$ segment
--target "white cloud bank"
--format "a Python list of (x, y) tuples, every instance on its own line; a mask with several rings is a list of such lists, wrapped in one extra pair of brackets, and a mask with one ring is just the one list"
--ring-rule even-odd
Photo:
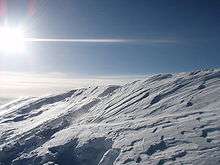
[(16, 98), (20, 97), (33, 96), (47, 95), (47, 94), (63, 92), (72, 89), (85, 87), (92, 86), (114, 84), (120, 85), (123, 84), (139, 79), (143, 78), (145, 76), (106, 76), (91, 78), (73, 78), (72, 76), (61, 73), (38, 74), (34, 73), (35, 74), (29, 73), (6, 72), (0, 72), (0, 104), (11, 98)]

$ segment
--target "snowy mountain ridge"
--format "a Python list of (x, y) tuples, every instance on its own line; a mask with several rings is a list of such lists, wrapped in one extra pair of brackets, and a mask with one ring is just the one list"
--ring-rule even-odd
[(168, 164), (220, 164), (220, 69), (213, 70), (196, 71), (188, 73), (170, 74), (160, 74), (148, 77), (145, 79), (132, 82), (121, 86), (113, 85), (98, 87), (92, 87), (73, 90), (62, 94), (43, 97), (23, 98), (0, 107), (0, 165), (5, 165), (12, 164), (16, 165), (43, 164), (47, 165), (51, 164), (96, 165), (113, 165), (124, 164), (128, 165), (143, 164), (153, 164), (157, 165)]

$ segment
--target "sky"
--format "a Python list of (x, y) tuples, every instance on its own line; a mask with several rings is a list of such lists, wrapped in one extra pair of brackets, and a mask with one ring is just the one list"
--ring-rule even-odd
[(28, 43), (28, 50), (25, 55), (9, 56), (2, 56), (0, 69), (6, 71), (13, 71), (53, 72), (73, 73), (84, 76), (93, 75), (123, 75), (144, 74), (164, 72), (172, 72), (187, 71), (196, 69), (220, 67), (220, 57), (219, 53), (220, 49), (220, 0), (195, 0), (185, 1), (171, 0), (167, 1), (161, 0), (92, 0), (37, 0), (35, 7), (36, 13), (32, 16), (27, 16), (27, 0), (14, 0), (8, 1), (7, 14), (8, 22), (14, 25), (23, 23), (27, 29), (27, 34), (31, 37), (48, 38), (99, 39), (132, 39), (136, 42), (120, 43), (84, 43), (42, 42)]
[[(130, 76), (145, 75), (157, 73), (191, 71), (191, 70), (211, 68), (219, 68), (220, 64), (220, 0), (171, 0), (167, 1), (163, 0), (60, 0), (37, 0), (34, 9), (34, 15), (27, 14), (28, 9), (27, 0), (8, 0), (7, 11), (7, 16), (1, 17), (2, 20), (7, 17), (7, 22), (13, 26), (21, 25), (25, 26), (27, 37), (46, 39), (75, 39), (92, 40), (95, 42), (28, 42), (26, 53), (11, 55), (0, 54), (0, 71), (5, 72), (10, 72), (46, 74), (57, 73), (78, 77), (89, 78), (97, 76)], [(116, 40), (120, 42), (97, 42), (101, 40)]]

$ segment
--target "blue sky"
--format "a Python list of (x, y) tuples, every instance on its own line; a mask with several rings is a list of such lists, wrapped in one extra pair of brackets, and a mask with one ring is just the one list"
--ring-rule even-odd
[[(171, 72), (188, 71), (196, 69), (215, 68), (220, 66), (220, 0), (189, 0), (191, 1), (170, 0), (166, 1), (162, 0), (74, 0), (37, 0), (35, 16), (27, 17), (26, 12), (26, 0), (15, 0), (8, 3), (8, 21), (15, 25), (23, 23), (27, 28), (27, 32), (30, 37), (47, 38), (66, 38), (89, 39), (104, 39), (106, 38), (133, 39), (138, 42), (124, 43), (64, 43), (60, 42), (54, 43), (45, 42), (33, 43), (28, 43), (28, 50), (25, 55), (7, 56), (0, 56), (0, 68), (2, 71), (33, 72), (39, 72), (43, 73), (58, 72), (73, 74), (84, 76), (99, 75), (136, 75), (149, 74), (163, 72)], [(167, 41), (171, 40), (175, 42), (154, 42), (156, 40)]]

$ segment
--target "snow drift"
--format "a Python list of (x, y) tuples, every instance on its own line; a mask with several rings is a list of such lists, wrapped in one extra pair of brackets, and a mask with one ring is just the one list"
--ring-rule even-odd
[(62, 94), (36, 98), (36, 97), (20, 99), (0, 107), (0, 164), (5, 165), (12, 164), (16, 165), (41, 164), (53, 164), (92, 165), (101, 165), (124, 164), (128, 165), (141, 164), (214, 164), (220, 164), (220, 70), (207, 70), (205, 71), (196, 71), (188, 73), (170, 74), (161, 74), (152, 76), (145, 79), (129, 83), (122, 86), (115, 86), (93, 87), (74, 90)]

